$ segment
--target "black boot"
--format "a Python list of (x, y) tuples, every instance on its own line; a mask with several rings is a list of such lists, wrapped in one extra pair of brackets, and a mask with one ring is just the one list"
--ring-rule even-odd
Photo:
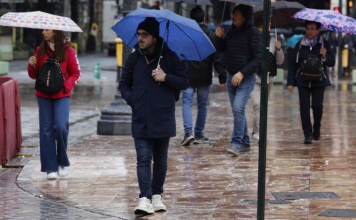
[(320, 133), (313, 133), (313, 138), (312, 136), (313, 140), (317, 141), (320, 140)]
[(311, 135), (305, 135), (304, 145), (305, 144), (312, 144), (312, 139)]

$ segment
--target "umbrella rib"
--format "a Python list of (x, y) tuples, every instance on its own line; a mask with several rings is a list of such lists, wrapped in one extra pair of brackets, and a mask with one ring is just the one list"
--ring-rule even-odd
[(196, 44), (194, 40), (181, 29), (175, 22), (171, 21), (171, 23), (175, 24), (175, 25), (178, 29), (182, 31), (182, 33), (184, 33), (190, 40), (191, 38), (191, 40), (193, 43), (196, 49), (199, 56), (200, 60), (202, 60), (201, 57), (200, 53)]

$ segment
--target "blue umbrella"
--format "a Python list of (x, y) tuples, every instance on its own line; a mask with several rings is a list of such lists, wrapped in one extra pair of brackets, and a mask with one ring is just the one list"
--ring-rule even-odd
[(290, 48), (294, 49), (296, 44), (300, 41), (301, 37), (302, 39), (304, 35), (300, 34), (294, 34), (294, 35), (287, 39), (287, 44)]
[(137, 30), (138, 24), (142, 22), (147, 17), (155, 17), (159, 23), (160, 21), (160, 36), (164, 38), (169, 48), (175, 52), (181, 59), (196, 61), (200, 61), (215, 52), (215, 48), (209, 39), (202, 30), (196, 21), (178, 15), (169, 10), (149, 10), (140, 8), (129, 13), (120, 21), (113, 26), (112, 29), (128, 46), (133, 47), (138, 42), (135, 34)]

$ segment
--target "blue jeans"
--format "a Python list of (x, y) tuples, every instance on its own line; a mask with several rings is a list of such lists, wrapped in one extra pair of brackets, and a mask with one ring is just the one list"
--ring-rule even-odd
[[(163, 194), (163, 186), (165, 181), (167, 170), (167, 159), (169, 142), (170, 138), (156, 139), (148, 139), (134, 138), (135, 145), (137, 156), (137, 174), (139, 183), (140, 193), (139, 198), (145, 197), (151, 199), (152, 195)], [(151, 167), (152, 157), (154, 162), (153, 167), (153, 175), (151, 175)]]
[(198, 87), (196, 88), (190, 87), (182, 92), (182, 97), (183, 105), (182, 112), (183, 116), (184, 130), (185, 134), (186, 134), (192, 131), (192, 121), (193, 121), (192, 117), (192, 113), (191, 111), (193, 103), (194, 97), (195, 92), (197, 92), (197, 96), (198, 110), (195, 126), (194, 131), (195, 136), (203, 136), (204, 134), (205, 122), (206, 124), (207, 111), (208, 99), (210, 91), (210, 86), (205, 86), (203, 87)]
[(69, 98), (65, 98), (53, 100), (52, 99), (42, 98), (38, 97), (39, 112), (40, 134), (40, 149), (41, 171), (44, 172), (58, 172), (58, 166), (68, 166), (70, 165), (67, 154), (67, 145), (69, 129), (69, 118), (70, 100)]
[(232, 85), (231, 81), (233, 76), (230, 74), (228, 74), (227, 81), (227, 87), (232, 111), (234, 118), (234, 123), (232, 136), (231, 145), (235, 147), (241, 147), (241, 144), (245, 144), (250, 145), (250, 140), (248, 135), (248, 131), (245, 113), (245, 108), (250, 95), (254, 88), (256, 80), (256, 74), (248, 77), (244, 77), (240, 85), (236, 87), (236, 86)]

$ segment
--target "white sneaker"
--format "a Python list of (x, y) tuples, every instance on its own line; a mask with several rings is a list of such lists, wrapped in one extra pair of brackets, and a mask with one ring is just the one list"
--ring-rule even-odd
[(164, 212), (166, 211), (166, 207), (163, 203), (163, 200), (161, 195), (153, 195), (152, 198), (153, 207), (155, 212)]
[(67, 167), (65, 167), (59, 166), (58, 169), (58, 174), (60, 177), (64, 177), (68, 175), (68, 172)]
[(47, 179), (50, 180), (54, 180), (58, 179), (58, 176), (56, 172), (49, 172), (51, 173), (47, 173)]
[(259, 133), (252, 133), (252, 139), (258, 142), (259, 142)]
[(153, 214), (154, 212), (153, 206), (151, 202), (152, 201), (146, 198), (147, 197), (143, 197), (139, 199), (139, 205), (135, 208), (135, 212), (133, 213), (140, 215)]

